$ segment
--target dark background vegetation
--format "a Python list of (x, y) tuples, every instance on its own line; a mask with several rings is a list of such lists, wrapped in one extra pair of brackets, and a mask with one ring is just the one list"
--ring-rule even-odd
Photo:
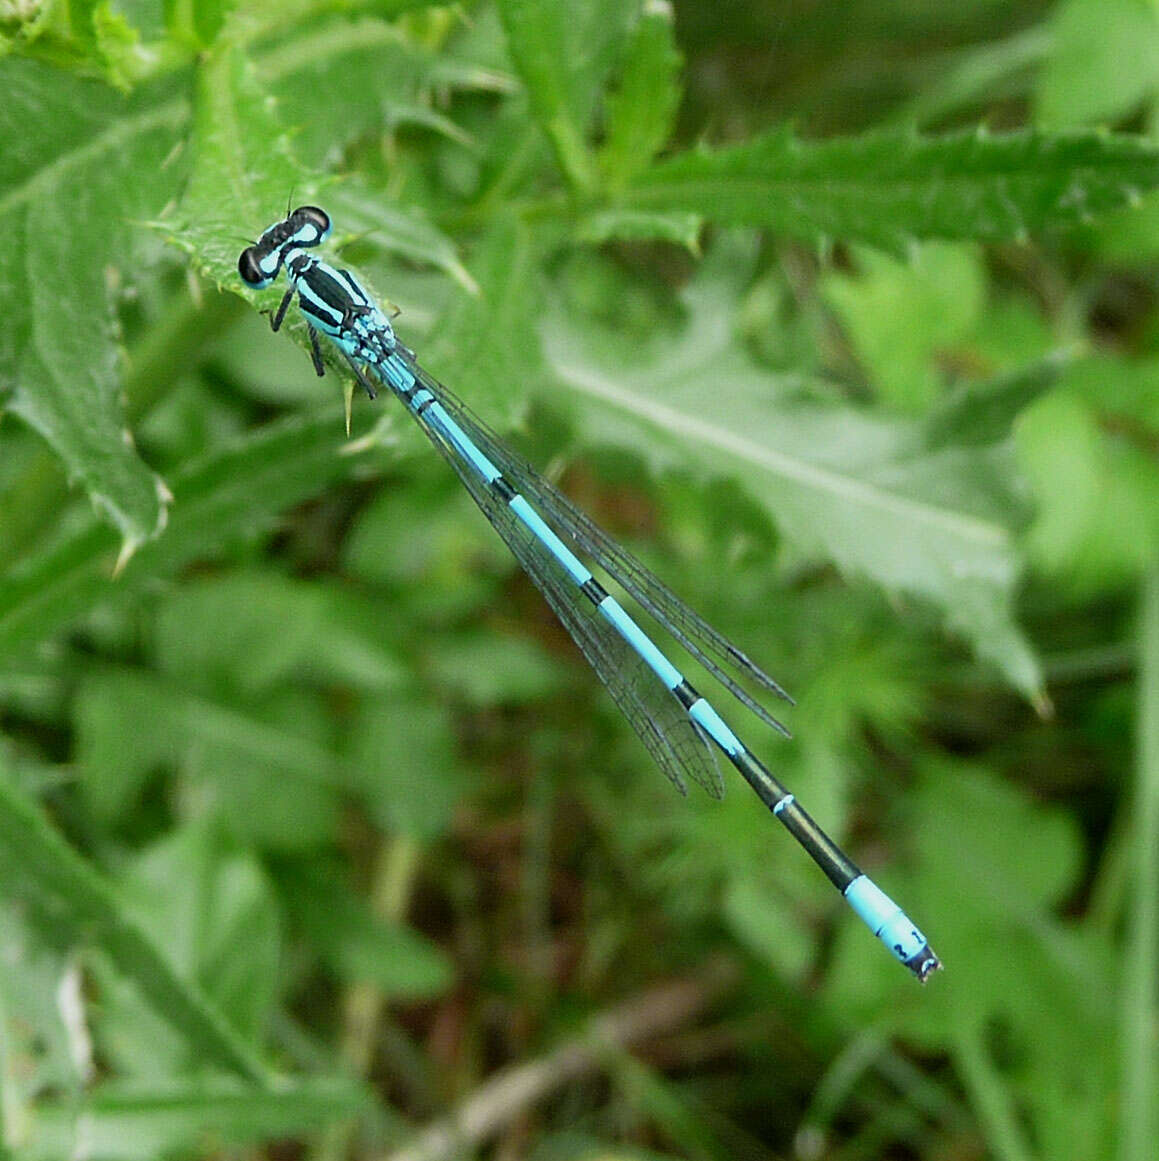
[[(546, 3), (50, 3), (0, 8), (0, 304), (0, 875), (0, 1130), (17, 1157), (517, 1157), (1149, 1160), (1154, 1156), (1159, 818), (1159, 201), (1159, 151), (1151, 143), (1159, 65), (1159, 10), (1145, 0)], [(735, 777), (723, 802), (673, 794), (525, 576), (397, 405), (354, 398), (352, 444), (343, 435), (342, 369), (314, 377), (299, 323), (273, 337), (264, 317), (282, 291), (243, 292), (236, 256), (291, 201), (326, 205), (343, 259), (399, 309), (402, 340), (525, 455), (797, 696), (788, 743), (730, 713), (740, 733), (923, 927), (947, 967), (922, 989), (853, 921), (818, 872)]]

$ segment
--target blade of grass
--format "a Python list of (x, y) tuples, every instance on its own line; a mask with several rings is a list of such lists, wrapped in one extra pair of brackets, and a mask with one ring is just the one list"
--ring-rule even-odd
[(1159, 561), (1152, 565), (1143, 583), (1141, 620), (1137, 784), (1134, 816), (1135, 860), (1135, 890), (1127, 934), (1122, 1003), (1122, 1029), (1121, 1136), (1119, 1154), (1122, 1161), (1143, 1161), (1152, 1156), (1159, 1124), (1155, 1117), (1156, 1069), (1155, 1033), (1159, 1016), (1159, 810)]
[(273, 423), (188, 464), (173, 474), (174, 505), (166, 536), (145, 546), (114, 581), (110, 579), (110, 557), (115, 548), (115, 536), (95, 519), (41, 553), (22, 562), (21, 568), (0, 582), (0, 656), (43, 641), (105, 600), (132, 599), (136, 585), (173, 572), (189, 561), (236, 539), (249, 537), (274, 524), (277, 514), (353, 472), (354, 458), (339, 454), (343, 445), (340, 409), (327, 408), (312, 416)]
[(192, 981), (180, 979), (164, 955), (139, 925), (113, 887), (53, 829), (39, 809), (8, 778), (0, 777), (0, 881), (18, 897), (25, 896), (34, 904), (33, 913), (50, 925), (53, 938), (98, 944), (170, 1024), (183, 1034), (205, 1062), (213, 1063), (265, 1088), (269, 1080), (264, 1066)]
[(992, 1154), (1001, 1161), (1034, 1161), (1034, 1154), (1027, 1143), (1010, 1094), (987, 1053), (981, 1029), (971, 1021), (961, 1020), (955, 1034), (955, 1058), (958, 1072), (968, 1092)]

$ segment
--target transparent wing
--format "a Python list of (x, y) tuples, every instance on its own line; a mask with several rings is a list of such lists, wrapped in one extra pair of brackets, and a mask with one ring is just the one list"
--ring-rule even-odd
[(515, 489), (525, 495), (565, 540), (570, 538), (697, 659), (728, 692), (772, 728), (789, 738), (791, 732), (721, 667), (725, 665), (782, 699), (795, 704), (779, 683), (685, 603), (663, 581), (612, 538), (546, 478), (518, 456), (456, 395), (410, 359), (406, 364), (504, 474)]
[[(723, 796), (723, 783), (712, 744), (642, 659), (581, 593), (573, 579), (551, 553), (463, 459), (441, 429), (426, 416), (410, 411), (548, 602), (666, 776), (683, 795), (688, 790), (684, 779), (687, 775), (715, 799)], [(407, 365), (427, 386), (431, 381), (407, 360)], [(475, 429), (462, 426), (474, 439)], [(493, 447), (483, 449), (490, 459)], [(444, 394), (440, 387), (437, 394), (442, 403)]]

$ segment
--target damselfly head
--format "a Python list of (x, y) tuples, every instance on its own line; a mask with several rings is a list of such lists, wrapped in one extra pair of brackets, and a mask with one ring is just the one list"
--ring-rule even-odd
[(238, 272), (244, 283), (254, 289), (261, 289), (269, 285), (279, 273), (286, 254), (289, 250), (312, 248), (323, 242), (331, 231), (331, 220), (325, 211), (315, 206), (303, 206), (294, 210), (282, 221), (276, 223), (265, 230), (258, 241), (244, 249), (238, 260)]
[(294, 210), (287, 220), (287, 223), (293, 223), (295, 227), (293, 233), (295, 244), (302, 247), (310, 247), (320, 244), (330, 233), (332, 224), (328, 214), (317, 206), (303, 206)]
[(263, 248), (259, 243), (248, 247), (240, 254), (238, 262), (238, 272), (243, 282), (253, 289), (262, 289), (270, 284), (280, 268), (282, 256), (280, 250), (271, 251)]

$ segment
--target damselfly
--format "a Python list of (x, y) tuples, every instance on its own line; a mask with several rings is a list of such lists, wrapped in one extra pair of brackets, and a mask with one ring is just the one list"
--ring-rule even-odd
[(742, 743), (710, 703), (698, 693), (568, 545), (587, 555), (667, 630), (737, 700), (770, 727), (788, 735), (783, 726), (731, 676), (736, 673), (775, 695), (791, 700), (771, 677), (674, 595), (654, 574), (618, 545), (548, 481), (518, 457), (450, 391), (421, 368), (412, 352), (399, 342), (389, 319), (350, 272), (331, 265), (310, 251), (328, 237), (332, 222), (322, 209), (305, 205), (271, 226), (239, 256), (238, 272), (249, 288), (264, 289), (284, 268), (289, 286), (271, 322), (277, 332), (295, 295), (306, 322), (314, 367), (320, 377), (325, 373), (318, 332), (334, 341), (371, 399), (380, 384), (396, 395), (449, 464), (561, 620), (665, 774), (683, 792), (687, 776), (718, 798), (723, 789), (713, 747), (720, 750), (817, 864), (882, 943), (923, 982), (941, 964), (921, 932), (810, 817), (792, 795)]

